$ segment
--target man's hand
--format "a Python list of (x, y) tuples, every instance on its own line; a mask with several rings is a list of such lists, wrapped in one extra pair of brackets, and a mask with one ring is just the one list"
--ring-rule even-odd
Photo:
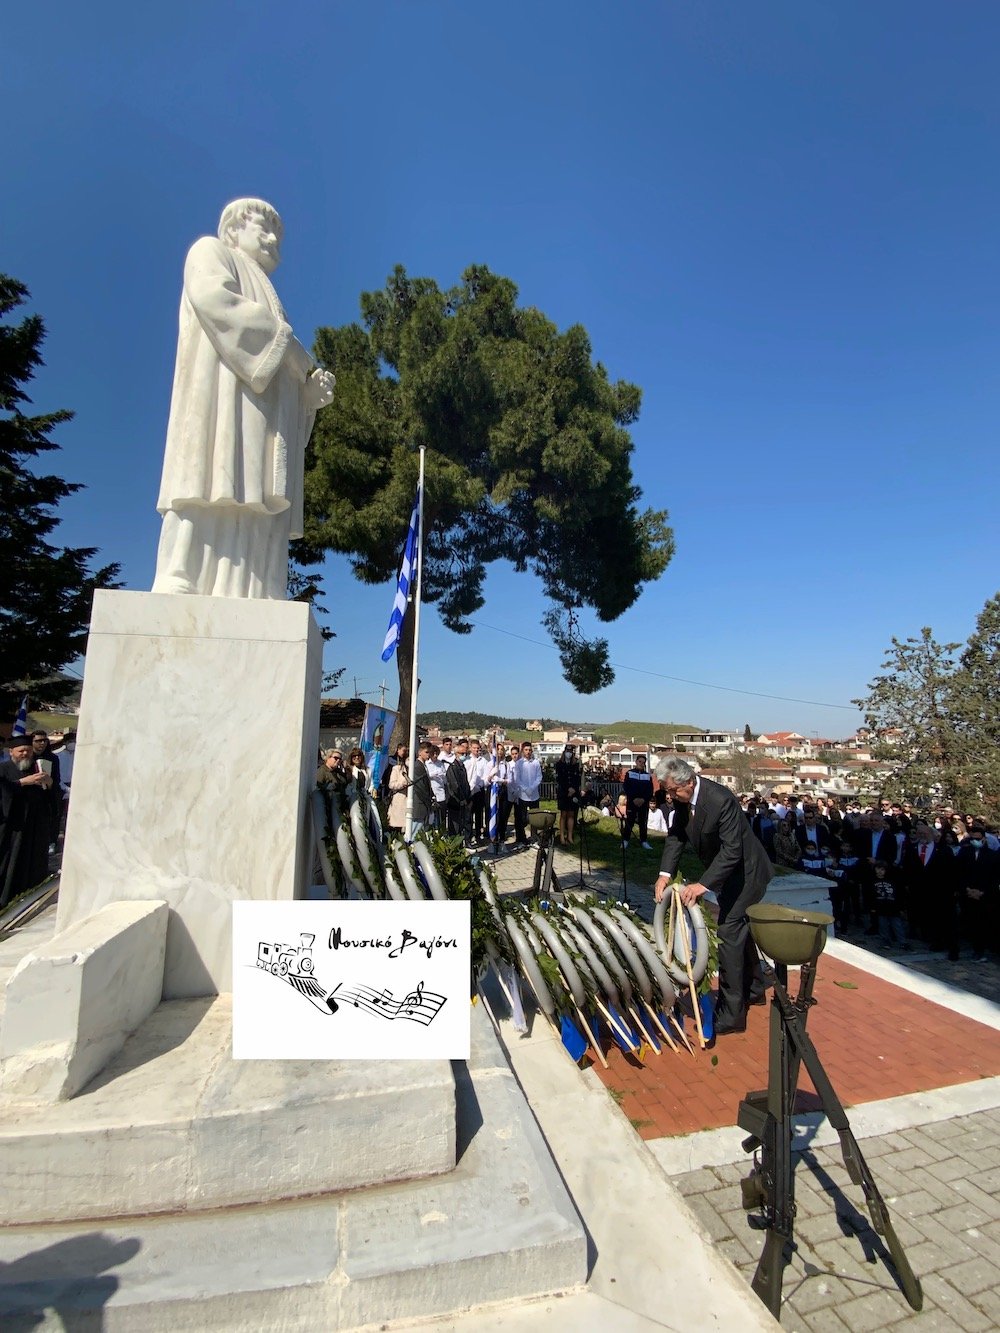
[(707, 887), (700, 883), (684, 884), (680, 889), (681, 902), (686, 906), (692, 906), (698, 901), (696, 900), (707, 892)]
[(47, 775), (40, 771), (27, 775), (19, 780), (19, 785), (42, 785), (43, 787), (51, 785), (51, 780)]
[(303, 392), (306, 406), (309, 410), (322, 408), (331, 402), (334, 396), (335, 380), (333, 373), (322, 369), (317, 369), (306, 381)]

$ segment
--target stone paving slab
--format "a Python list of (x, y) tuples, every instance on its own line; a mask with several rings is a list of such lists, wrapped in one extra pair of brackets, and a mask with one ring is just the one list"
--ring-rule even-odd
[[(871, 1228), (861, 1189), (850, 1183), (838, 1148), (820, 1147), (794, 1155), (797, 1204), (795, 1249), (785, 1274), (782, 1326), (817, 1333), (861, 1333), (873, 1329), (956, 1330), (971, 1333), (1000, 1328), (1000, 1169), (981, 1170), (982, 1153), (1000, 1152), (1000, 1110), (996, 1109), (863, 1142), (862, 1150), (889, 1208), (895, 1229), (924, 1290), (924, 1312), (911, 1311), (884, 1262), (884, 1244)], [(699, 1169), (673, 1180), (716, 1244), (750, 1283), (764, 1242), (740, 1206), (739, 1180), (748, 1172), (746, 1163)]]

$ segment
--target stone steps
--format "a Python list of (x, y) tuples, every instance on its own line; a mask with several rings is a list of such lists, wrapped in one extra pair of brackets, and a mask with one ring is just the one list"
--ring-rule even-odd
[[(458, 1164), (454, 1170), (425, 1179), (303, 1200), (163, 1217), (0, 1229), (0, 1327), (29, 1329), (44, 1311), (57, 1311), (69, 1327), (91, 1320), (107, 1331), (337, 1329), (458, 1312), (479, 1304), (528, 1298), (579, 1287), (587, 1276), (587, 1235), (481, 1005), (473, 1009), (471, 1060), (454, 1064)], [(253, 1182), (268, 1166), (251, 1144), (233, 1153), (234, 1172)], [(386, 1127), (370, 1135), (369, 1155), (389, 1150)], [(385, 1076), (386, 1064), (364, 1064), (374, 1083)], [(332, 1152), (336, 1154), (336, 1105), (331, 1102)], [(351, 1156), (351, 1144), (341, 1145), (340, 1156)]]

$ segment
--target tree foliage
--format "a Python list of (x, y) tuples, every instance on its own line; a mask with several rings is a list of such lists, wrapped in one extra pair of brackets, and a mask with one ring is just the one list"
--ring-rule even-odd
[(872, 755), (888, 772), (883, 794), (915, 801), (935, 796), (969, 812), (1000, 819), (1000, 596), (988, 599), (966, 644), (936, 642), (931, 629), (925, 626), (918, 637), (893, 638), (880, 672), (869, 684), (867, 696), (856, 700), (873, 735)]
[(971, 809), (978, 804), (982, 812), (1000, 819), (1000, 592), (987, 601), (977, 619), (976, 629), (967, 641), (951, 684), (951, 708), (956, 727), (961, 766), (955, 788), (956, 803)]
[[(0, 323), (0, 646), (0, 715), (10, 716), (20, 695), (28, 692), (33, 702), (57, 702), (67, 691), (60, 673), (85, 647), (94, 589), (114, 586), (119, 566), (113, 563), (93, 571), (89, 567), (97, 548), (61, 548), (48, 540), (58, 525), (57, 505), (82, 487), (54, 475), (36, 475), (29, 465), (40, 455), (60, 448), (50, 437), (56, 427), (70, 420), (74, 413), (64, 410), (29, 417), (23, 410), (31, 401), (23, 389), (43, 363), (39, 352), (46, 332), (39, 316), (30, 314), (16, 323)], [(11, 277), (0, 275), (0, 319), (6, 320), (28, 297), (28, 289)]]
[[(644, 584), (662, 574), (674, 550), (665, 512), (641, 509), (631, 469), (631, 427), (639, 413), (641, 391), (631, 383), (610, 380), (603, 365), (593, 362), (587, 333), (579, 324), (562, 332), (537, 309), (519, 307), (514, 282), (473, 265), (450, 290), (396, 268), (383, 290), (361, 296), (362, 323), (317, 330), (316, 358), (338, 375), (336, 400), (319, 415), (307, 459), (305, 537), (295, 548), (296, 558), (308, 564), (331, 550), (349, 555), (355, 576), (367, 583), (387, 582), (397, 569), (417, 478), (416, 446), (426, 445), (424, 602), (436, 604), (444, 623), (458, 634), (470, 632), (469, 618), (484, 604), (483, 586), (488, 565), (499, 559), (538, 575), (551, 608), (545, 621), (560, 650), (565, 677), (581, 692), (591, 692), (613, 680), (606, 639), (585, 640), (577, 613), (585, 606), (610, 623), (634, 603)], [(399, 651), (402, 711), (408, 706), (412, 618), (408, 617)]]

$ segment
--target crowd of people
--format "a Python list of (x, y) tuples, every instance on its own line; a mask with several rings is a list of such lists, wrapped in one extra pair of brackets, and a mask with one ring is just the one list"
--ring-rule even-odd
[[(439, 746), (428, 740), (421, 741), (412, 765), (407, 745), (399, 744), (380, 775), (375, 794), (386, 813), (387, 828), (400, 834), (404, 829), (408, 792), (413, 789), (413, 835), (425, 828), (436, 828), (450, 835), (461, 837), (468, 848), (483, 848), (491, 845), (497, 854), (503, 854), (513, 824), (513, 850), (531, 846), (529, 812), (540, 805), (542, 770), (531, 743), (507, 745), (499, 743), (487, 750), (478, 738), (443, 737)], [(372, 787), (361, 749), (352, 750), (345, 765), (341, 748), (334, 747), (325, 751), (317, 776), (317, 784), (355, 781), (367, 788)], [(579, 776), (578, 765), (568, 775), (562, 798), (576, 810)], [(491, 796), (496, 785), (496, 825), (491, 834)], [(567, 825), (559, 837), (572, 840), (572, 824)]]
[(65, 734), (59, 747), (54, 748), (46, 731), (38, 729), (25, 735), (11, 737), (6, 743), (6, 757), (0, 763), (0, 908), (45, 879), (49, 869), (49, 856), (55, 852), (64, 822), (72, 779), (76, 736), (72, 731)]
[(765, 799), (745, 796), (742, 803), (745, 816), (774, 864), (820, 876), (836, 885), (829, 892), (838, 932), (879, 936), (884, 944), (908, 950), (915, 940), (956, 960), (964, 942), (979, 961), (1000, 950), (1000, 840), (996, 828), (979, 818), (948, 807), (918, 809), (908, 803), (883, 801), (864, 809), (858, 800), (842, 804), (835, 798), (804, 799), (793, 797)]

